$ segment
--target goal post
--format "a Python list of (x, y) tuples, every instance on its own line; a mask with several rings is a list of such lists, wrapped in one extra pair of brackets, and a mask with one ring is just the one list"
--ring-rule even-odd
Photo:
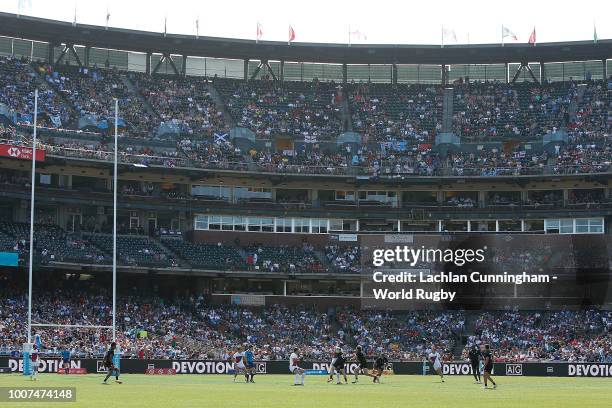
[[(117, 211), (118, 149), (118, 99), (114, 98), (115, 106), (114, 148), (113, 179), (113, 242), (112, 265), (112, 325), (55, 324), (51, 323), (32, 323), (32, 304), (33, 298), (32, 294), (33, 280), (34, 246), (35, 206), (36, 164), (37, 134), (37, 125), (38, 89), (34, 91), (34, 116), (33, 125), (32, 148), (31, 186), (30, 209), (29, 259), (28, 270), (28, 297), (27, 320), (27, 342), (22, 345), (23, 369), (23, 375), (30, 375), (32, 368), (31, 354), (36, 344), (39, 354), (42, 350), (40, 334), (36, 334), (35, 339), (36, 343), (32, 343), (32, 327), (51, 328), (82, 329), (112, 329), (112, 341), (116, 343), (116, 318), (117, 264)], [(117, 345), (113, 361), (115, 366), (119, 368), (120, 362), (121, 348)]]

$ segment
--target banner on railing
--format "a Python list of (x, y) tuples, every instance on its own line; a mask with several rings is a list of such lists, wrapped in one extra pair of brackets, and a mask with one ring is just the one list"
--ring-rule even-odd
[[(32, 160), (32, 149), (28, 147), (8, 145), (9, 144), (0, 144), (0, 157), (8, 157), (17, 159), (28, 160)], [(36, 161), (45, 161), (45, 151), (37, 149), (36, 152)]]
[[(612, 377), (612, 363), (522, 362), (523, 363), (499, 362), (494, 364), (493, 375), (498, 376), (537, 376), (560, 377)], [(213, 375), (234, 373), (234, 367), (232, 362), (219, 360), (157, 360), (121, 359), (121, 372), (129, 374), (206, 374)], [(398, 375), (436, 375), (430, 363), (413, 361), (411, 362), (390, 362), (386, 368), (388, 372)], [(85, 371), (91, 373), (105, 373), (106, 369), (103, 364), (102, 358), (96, 359), (71, 359), (71, 371)], [(255, 363), (256, 374), (290, 374), (288, 361), (260, 361)], [(445, 362), (442, 368), (444, 375), (471, 375), (472, 370), (470, 363), (463, 361)], [(60, 360), (55, 358), (41, 358), (39, 372), (44, 373), (55, 373), (60, 371)], [(11, 372), (22, 372), (24, 367), (21, 358), (0, 357), (0, 367), (8, 367)], [(329, 371), (329, 362), (303, 362), (302, 367), (307, 370)], [(352, 374), (358, 367), (357, 363), (347, 363), (345, 367), (347, 374)]]

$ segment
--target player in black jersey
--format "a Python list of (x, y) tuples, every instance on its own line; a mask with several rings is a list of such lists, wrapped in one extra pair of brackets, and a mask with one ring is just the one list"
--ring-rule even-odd
[(476, 345), (473, 345), (468, 354), (468, 356), (471, 366), (473, 375), (476, 381), (476, 384), (481, 384), (480, 371), (480, 359), (482, 355), (481, 351), (479, 349)]
[(383, 354), (381, 354), (375, 361), (373, 367), (373, 382), (381, 383), (380, 382), (380, 377), (381, 377), (388, 362), (388, 361), (387, 357)]
[(488, 381), (490, 381), (493, 385), (493, 389), (496, 389), (496, 384), (491, 376), (493, 369), (493, 355), (490, 349), (490, 345), (485, 345), (485, 349), (482, 354), (484, 362), (484, 372), (483, 376), (484, 380), (484, 388), (487, 389)]
[(345, 370), (346, 359), (344, 357), (340, 348), (337, 348), (336, 351), (335, 358), (333, 366), (336, 373), (337, 380), (337, 384), (341, 384), (340, 377), (341, 373), (344, 379), (344, 383), (348, 383), (348, 379)]
[(352, 383), (354, 384), (358, 382), (358, 378), (359, 374), (363, 374), (367, 376), (373, 376), (369, 373), (367, 365), (368, 365), (367, 360), (361, 346), (357, 346), (355, 352), (355, 357), (358, 363), (358, 367), (354, 374), (356, 379)]
[(119, 368), (115, 366), (113, 361), (116, 344), (115, 342), (112, 342), (109, 349), (106, 354), (103, 361), (103, 365), (107, 370), (107, 374), (102, 384), (108, 384), (107, 381), (113, 374), (114, 371), (115, 377), (116, 378), (115, 382), (119, 384), (123, 384), (119, 379), (119, 374), (120, 376)]

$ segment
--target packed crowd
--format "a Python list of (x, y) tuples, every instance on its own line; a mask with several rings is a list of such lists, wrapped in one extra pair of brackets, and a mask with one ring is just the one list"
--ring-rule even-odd
[(0, 58), (0, 104), (8, 106), (10, 119), (15, 123), (28, 124), (33, 123), (34, 115), (34, 97), (35, 89), (39, 88), (38, 108), (39, 112), (38, 119), (40, 125), (58, 128), (66, 127), (72, 124), (75, 118), (75, 113), (73, 109), (63, 102), (62, 98), (53, 88), (46, 86), (43, 82), (38, 80), (36, 73), (26, 60), (9, 57)]
[(442, 129), (441, 123), (442, 115), (442, 87), (430, 85), (425, 86), (421, 85), (389, 84), (351, 84), (350, 86), (350, 103), (355, 132), (363, 133), (368, 141), (376, 142), (403, 141), (409, 141), (413, 143), (432, 143), (434, 135)]
[(332, 268), (340, 272), (361, 273), (361, 258), (360, 254), (361, 252), (359, 246), (351, 246), (327, 245), (325, 248), (325, 255)]
[(134, 74), (135, 84), (144, 98), (149, 102), (161, 120), (161, 124), (169, 124), (177, 129), (178, 133), (190, 136), (210, 137), (216, 132), (225, 133), (228, 129), (223, 117), (223, 113), (217, 109), (211, 96), (208, 83), (198, 78), (188, 77), (164, 76), (160, 75), (150, 76), (143, 74), (138, 75)]
[(300, 138), (312, 138), (318, 140), (328, 140), (340, 134), (343, 129), (339, 114), (339, 105), (342, 93), (334, 83), (326, 83), (315, 80), (311, 82), (289, 82), (281, 83), (267, 79), (247, 82), (227, 79), (216, 79), (214, 84), (223, 96), (227, 107), (239, 126), (252, 130), (258, 137), (267, 138), (280, 135), (293, 136)]
[(56, 67), (46, 64), (40, 64), (35, 67), (46, 81), (66, 99), (71, 102), (81, 117), (87, 117), (91, 118), (84, 126), (91, 127), (95, 130), (104, 131), (113, 128), (115, 113), (115, 99), (117, 99), (120, 116), (121, 135), (144, 138), (148, 136), (155, 119), (147, 112), (141, 100), (131, 93), (117, 70), (103, 70), (96, 67), (91, 68), (62, 65)]
[[(170, 167), (198, 167), (290, 173), (346, 174), (395, 177), (407, 175), (492, 176), (538, 174), (596, 173), (608, 171), (612, 159), (610, 82), (606, 80), (541, 84), (453, 83), (453, 130), (464, 142), (503, 141), (503, 146), (480, 146), (477, 151), (459, 148), (444, 153), (433, 146), (434, 136), (441, 132), (443, 88), (431, 85), (349, 83), (342, 87), (332, 82), (281, 82), (265, 79), (246, 81), (216, 78), (212, 81), (202, 78), (126, 73), (96, 67), (54, 66), (4, 56), (0, 61), (0, 107), (1, 119), (17, 126), (1, 130), (5, 140), (23, 139), (19, 132), (29, 133), (33, 118), (33, 90), (39, 86), (39, 126), (54, 134), (42, 146), (52, 154), (110, 160), (112, 148), (105, 136), (112, 132), (114, 98), (118, 99), (120, 112), (119, 135), (132, 143), (119, 143), (123, 162)], [(239, 149), (229, 138), (229, 123), (251, 129), (259, 138), (270, 139), (282, 136), (305, 141), (307, 146), (289, 143), (286, 148), (254, 146), (247, 151)], [(323, 146), (320, 142), (331, 141), (343, 131), (352, 129), (361, 135), (361, 146)], [(555, 134), (567, 134), (567, 141), (555, 140), (554, 148), (536, 149), (528, 143)], [(83, 139), (84, 131), (94, 132), (87, 136), (98, 142)], [(342, 122), (349, 116), (352, 124)]]
[(536, 361), (540, 360), (582, 362), (612, 362), (612, 311), (587, 310), (585, 311), (532, 312), (499, 312), (483, 313), (476, 322), (475, 335), (469, 337), (465, 355), (473, 344), (490, 344), (496, 351), (496, 357), (501, 361)]
[[(422, 311), (401, 312), (361, 311), (344, 307), (330, 308), (324, 312), (302, 306), (292, 307), (277, 305), (261, 308), (209, 305), (206, 297), (201, 295), (170, 299), (144, 293), (135, 287), (120, 294), (117, 303), (117, 341), (122, 350), (122, 358), (203, 359), (228, 359), (238, 347), (248, 343), (256, 345), (256, 358), (263, 360), (286, 359), (296, 346), (307, 359), (327, 361), (334, 347), (342, 347), (348, 354), (358, 344), (362, 346), (369, 359), (383, 353), (392, 361), (423, 361), (433, 343), (442, 351), (445, 359), (461, 358), (452, 354), (465, 331), (466, 314), (462, 312)], [(491, 344), (498, 361), (571, 361), (612, 362), (612, 344), (609, 333), (612, 328), (612, 313), (595, 310), (550, 312), (483, 312), (478, 315), (474, 335), (469, 337), (466, 350), (474, 344)], [(52, 291), (34, 287), (33, 323), (107, 325), (111, 323), (112, 309), (108, 291), (87, 281), (54, 282), (59, 288)], [(75, 357), (101, 356), (109, 342), (110, 330), (100, 329), (39, 328), (33, 331), (41, 336), (43, 355), (54, 355), (68, 348)], [(18, 354), (25, 339), (27, 300), (11, 283), (3, 282), (0, 300), (0, 354)]]

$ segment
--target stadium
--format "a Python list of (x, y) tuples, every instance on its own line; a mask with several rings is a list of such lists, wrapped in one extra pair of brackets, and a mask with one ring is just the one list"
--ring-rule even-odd
[(85, 407), (202, 406), (310, 407), (314, 404), (467, 407), (551, 407), (607, 407), (612, 397), (612, 240), (612, 40), (545, 42), (516, 43), (503, 40), (512, 33), (503, 25), (501, 44), (448, 44), (426, 45), (355, 44), (349, 44), (297, 42), (291, 25), (288, 42), (261, 40), (258, 22), (256, 40), (154, 32), (108, 26), (77, 23), (73, 23), (0, 11), (0, 406), (32, 406), (32, 390)]

